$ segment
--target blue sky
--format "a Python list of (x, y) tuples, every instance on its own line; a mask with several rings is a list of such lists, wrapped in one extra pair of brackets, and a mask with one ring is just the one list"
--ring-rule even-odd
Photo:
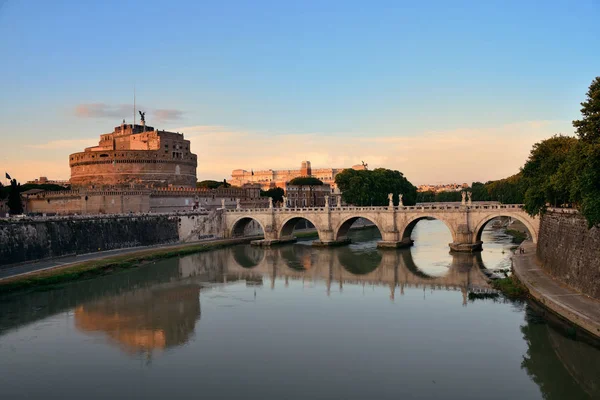
[[(192, 141), (192, 148), (199, 156), (198, 178), (223, 179), (234, 168), (291, 168), (309, 156), (315, 166), (349, 166), (366, 158), (370, 165), (400, 169), (415, 183), (496, 179), (518, 171), (534, 141), (560, 132), (571, 133), (570, 121), (579, 117), (579, 106), (592, 79), (600, 73), (600, 1), (425, 1), (421, 2), (347, 1), (28, 1), (0, 0), (0, 72), (1, 168), (24, 180), (43, 174), (68, 179), (68, 154), (94, 144), (99, 134), (111, 131), (124, 118), (131, 121), (130, 105), (135, 84), (139, 106), (148, 111), (148, 123), (156, 127), (183, 131)], [(483, 151), (477, 143), (494, 144), (495, 152)], [(507, 166), (506, 152), (514, 153)]]

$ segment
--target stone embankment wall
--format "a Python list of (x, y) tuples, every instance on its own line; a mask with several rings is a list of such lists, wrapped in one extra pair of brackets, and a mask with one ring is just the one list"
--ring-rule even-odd
[(34, 260), (122, 248), (171, 243), (199, 241), (223, 237), (221, 211), (213, 211), (209, 213), (168, 214), (124, 215), (86, 217), (68, 217), (42, 218), (26, 220), (0, 220), (0, 267), (11, 264)]
[(542, 264), (542, 268), (551, 276), (580, 292), (600, 300), (600, 228), (596, 227), (588, 229), (587, 222), (580, 214), (556, 211), (551, 211), (544, 215), (541, 220), (540, 232), (537, 249), (537, 255)]

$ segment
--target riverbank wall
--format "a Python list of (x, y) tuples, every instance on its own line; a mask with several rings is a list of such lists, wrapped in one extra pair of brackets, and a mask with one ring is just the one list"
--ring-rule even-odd
[(536, 252), (543, 271), (558, 281), (565, 284), (579, 292), (596, 299), (600, 300), (600, 227), (588, 228), (587, 222), (584, 217), (572, 210), (553, 210), (546, 213), (541, 219), (540, 232)]
[(199, 241), (219, 239), (224, 236), (222, 213), (218, 210), (204, 213), (125, 215), (112, 215), (89, 217), (53, 217), (40, 219), (4, 220), (0, 221), (0, 267), (36, 260), (115, 249), (173, 243), (187, 243)]

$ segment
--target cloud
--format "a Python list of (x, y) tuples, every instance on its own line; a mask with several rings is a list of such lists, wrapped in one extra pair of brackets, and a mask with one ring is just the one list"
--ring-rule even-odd
[(49, 141), (49, 142), (31, 145), (27, 145), (26, 147), (38, 149), (59, 150), (78, 150), (83, 151), (84, 147), (89, 147), (97, 144), (98, 140), (97, 138), (88, 138), (86, 139), (79, 139), (57, 140)]
[(131, 105), (110, 105), (103, 103), (91, 103), (87, 104), (80, 104), (75, 107), (74, 112), (75, 115), (82, 118), (123, 118), (132, 114), (133, 110)]
[(368, 163), (370, 168), (382, 167), (400, 170), (415, 184), (428, 183), (485, 181), (506, 177), (516, 173), (526, 160), (533, 144), (560, 132), (572, 132), (569, 121), (526, 121), (492, 128), (439, 131), (403, 136), (366, 135), (358, 137), (354, 135), (286, 134), (274, 135), (254, 132), (233, 130), (222, 126), (192, 126), (177, 128), (191, 140), (192, 151), (198, 154), (198, 179), (229, 177), (233, 169), (298, 169), (302, 160), (310, 160), (313, 168), (336, 167), (349, 167), (364, 161)]
[[(131, 104), (112, 105), (104, 103), (88, 103), (77, 105), (73, 110), (74, 115), (81, 118), (108, 118), (115, 119), (130, 118), (133, 112), (133, 108)], [(180, 120), (183, 118), (184, 113), (182, 110), (172, 109), (153, 109), (138, 105), (136, 108), (137, 110), (148, 111), (149, 117), (151, 117), (157, 122), (161, 123)], [(140, 118), (136, 112), (136, 119)], [(148, 121), (150, 118), (146, 117)]]
[(152, 111), (152, 115), (157, 121), (161, 122), (179, 120), (183, 118), (183, 111), (174, 109), (157, 109)]

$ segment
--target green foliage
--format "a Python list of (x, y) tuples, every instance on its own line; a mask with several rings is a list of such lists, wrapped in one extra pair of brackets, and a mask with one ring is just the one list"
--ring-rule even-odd
[(319, 186), (323, 185), (323, 182), (317, 178), (309, 176), (304, 176), (302, 177), (298, 177), (294, 178), (288, 182), (289, 185), (302, 186)]
[(384, 206), (388, 205), (388, 194), (392, 192), (394, 204), (398, 205), (398, 198), (399, 194), (403, 194), (403, 201), (404, 205), (415, 205), (417, 198), (417, 193), (416, 188), (405, 178), (401, 172), (382, 168), (372, 170), (361, 170), (347, 169), (338, 174), (335, 179), (337, 186), (342, 192), (342, 197), (345, 202), (356, 205), (365, 205)]
[(276, 188), (272, 188), (266, 191), (261, 190), (260, 192), (260, 196), (263, 197), (269, 197), (273, 198), (273, 203), (283, 202), (283, 196), (285, 193), (284, 189), (277, 187)]
[(22, 214), (23, 210), (20, 193), (21, 191), (21, 185), (17, 183), (16, 179), (12, 179), (11, 182), (10, 191), (9, 191), (7, 204), (11, 215)]
[[(499, 201), (504, 204), (523, 204), (526, 187), (521, 172), (507, 178), (495, 181), (487, 182), (485, 186), (488, 198), (484, 200), (490, 200)], [(474, 193), (473, 198), (479, 200)]]
[(471, 187), (472, 197), (472, 201), (485, 201), (496, 200), (491, 198), (487, 188), (486, 184), (479, 182), (473, 182)]
[(578, 141), (576, 138), (559, 135), (555, 136), (535, 144), (534, 145), (529, 157), (522, 169), (522, 175), (526, 189), (524, 196), (524, 202), (526, 211), (532, 215), (537, 215), (544, 212), (548, 203), (554, 206), (558, 206), (568, 203), (570, 198), (568, 189), (563, 184), (558, 173), (561, 166), (567, 159), (571, 150), (577, 145)]
[(596, 77), (592, 82), (587, 93), (587, 100), (581, 103), (582, 108), (581, 109), (582, 119), (573, 121), (573, 125), (576, 129), (579, 138), (588, 143), (600, 140), (600, 77)]
[(70, 190), (70, 186), (65, 187), (60, 185), (52, 184), (33, 184), (29, 183), (31, 184), (25, 184), (21, 185), (21, 192), (24, 192), (33, 189), (39, 189), (47, 191), (61, 191)]
[(196, 183), (196, 187), (199, 188), (206, 188), (210, 189), (225, 188), (231, 187), (231, 185), (224, 180), (222, 181), (209, 180), (205, 180)]
[(507, 277), (509, 278), (498, 279), (491, 282), (492, 287), (497, 290), (501, 291), (507, 298), (514, 300), (524, 299), (527, 298), (528, 292), (527, 288), (520, 282), (514, 277)]
[(519, 244), (523, 242), (527, 238), (527, 234), (523, 232), (516, 230), (510, 229), (506, 229), (506, 233), (511, 236), (512, 236), (512, 243)]

